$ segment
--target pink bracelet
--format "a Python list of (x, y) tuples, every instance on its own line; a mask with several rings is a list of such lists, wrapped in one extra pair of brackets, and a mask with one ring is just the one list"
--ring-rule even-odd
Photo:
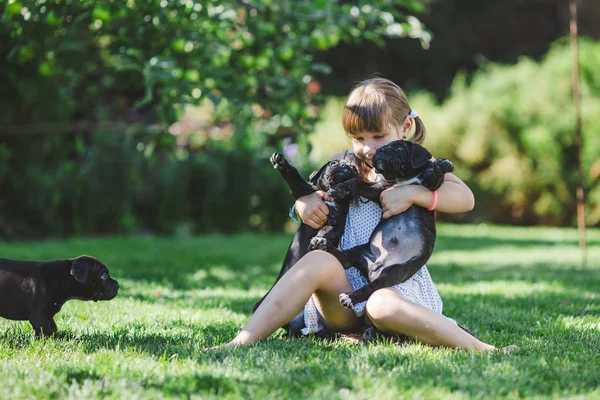
[(433, 200), (432, 204), (428, 209), (429, 211), (433, 211), (436, 208), (438, 200), (438, 192), (437, 190), (433, 192)]

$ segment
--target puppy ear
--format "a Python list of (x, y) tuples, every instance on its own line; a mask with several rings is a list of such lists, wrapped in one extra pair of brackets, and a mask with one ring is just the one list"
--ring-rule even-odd
[(309, 178), (309, 182), (310, 182), (316, 185), (319, 179), (328, 165), (329, 165), (329, 162), (328, 162), (318, 170), (313, 171), (310, 175)]
[(411, 147), (411, 155), (410, 153), (411, 161), (411, 168), (419, 168), (425, 165), (432, 157), (431, 153), (423, 147), (417, 144), (413, 143)]
[(73, 262), (71, 267), (70, 274), (80, 283), (85, 283), (88, 277), (88, 273), (91, 266), (89, 260), (83, 257), (77, 257)]

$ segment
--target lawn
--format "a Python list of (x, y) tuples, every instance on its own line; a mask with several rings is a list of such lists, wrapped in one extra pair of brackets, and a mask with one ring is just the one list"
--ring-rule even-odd
[(313, 339), (286, 339), (279, 331), (274, 337), (253, 347), (203, 352), (203, 348), (230, 340), (247, 318), (255, 301), (271, 286), (291, 237), (287, 235), (250, 234), (185, 238), (139, 238), (117, 237), (19, 243), (0, 242), (0, 257), (23, 259), (53, 259), (89, 254), (102, 259), (122, 286), (118, 297), (108, 302), (68, 301), (56, 318), (59, 332), (54, 339), (35, 340), (29, 323), (0, 320), (0, 399), (66, 398), (259, 398), (378, 399), (419, 398), (600, 398), (600, 229), (588, 232), (588, 266), (581, 268), (576, 230), (440, 224), (436, 249), (428, 266), (444, 302), (444, 313), (470, 329), (482, 340), (497, 345), (518, 344), (522, 350), (512, 355), (480, 353), (434, 348), (416, 343), (397, 344), (384, 341), (357, 344)]

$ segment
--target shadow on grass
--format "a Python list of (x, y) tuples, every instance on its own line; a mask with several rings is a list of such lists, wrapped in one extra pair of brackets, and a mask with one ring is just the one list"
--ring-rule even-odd
[(192, 395), (200, 393), (221, 396), (240, 392), (241, 387), (251, 384), (252, 380), (249, 378), (233, 378), (212, 373), (202, 373), (202, 374), (171, 376), (165, 378), (163, 382), (156, 382), (154, 381), (146, 382), (144, 386), (154, 388), (159, 391), (168, 396), (174, 396), (178, 398), (190, 398)]
[(62, 341), (77, 342), (81, 344), (80, 350), (86, 353), (94, 353), (101, 350), (124, 351), (131, 351), (151, 355), (165, 361), (171, 357), (184, 358), (194, 358), (201, 354), (203, 349), (214, 345), (217, 341), (221, 342), (233, 338), (239, 327), (235, 324), (226, 322), (199, 326), (178, 321), (174, 321), (162, 330), (157, 332), (154, 326), (154, 331), (142, 324), (131, 324), (115, 327), (109, 332), (59, 332), (56, 336), (56, 340)]
[(274, 282), (279, 272), (280, 264), (272, 263), (276, 268), (269, 267), (255, 264), (251, 265), (238, 260), (221, 260), (218, 266), (214, 266), (198, 263), (185, 265), (180, 263), (172, 264), (163, 264), (159, 262), (155, 262), (142, 269), (125, 269), (115, 268), (115, 272), (110, 274), (116, 279), (123, 278), (142, 283), (153, 283), (180, 290), (204, 288), (216, 288), (239, 289), (247, 290), (253, 288), (271, 286)]
[[(240, 385), (248, 385), (251, 381), (247, 379), (236, 379), (211, 373), (200, 373), (196, 374), (186, 374), (174, 376), (167, 376), (160, 379), (152, 378), (145, 378), (135, 382), (146, 388), (151, 388), (155, 389), (168, 397), (187, 398), (198, 393), (214, 395), (224, 395), (239, 392)], [(69, 385), (74, 381), (81, 385), (86, 381), (97, 381), (102, 382), (103, 390), (103, 395), (110, 395), (110, 379), (93, 371), (88, 367), (65, 366), (57, 368), (54, 372), (56, 376), (61, 376)]]
[(468, 283), (502, 281), (522, 281), (531, 283), (556, 282), (568, 289), (597, 291), (600, 286), (600, 269), (583, 269), (554, 263), (527, 263), (500, 266), (488, 265), (483, 265), (479, 268), (472, 265), (465, 266), (455, 263), (438, 263), (434, 261), (428, 264), (428, 268), (433, 278), (435, 283), (446, 283), (458, 285)]
[[(327, 340), (315, 346), (315, 341), (291, 339), (268, 341), (252, 347), (219, 350), (207, 353), (187, 352), (184, 344), (175, 347), (161, 335), (151, 335), (144, 338), (129, 339), (124, 332), (110, 339), (102, 335), (79, 335), (80, 340), (101, 342), (86, 351), (111, 350), (119, 338), (122, 349), (126, 346), (161, 358), (165, 353), (160, 347), (168, 347), (167, 356), (174, 350), (179, 351), (179, 358), (185, 357), (207, 366), (210, 372), (181, 373), (163, 376), (158, 380), (152, 378), (142, 379), (141, 384), (175, 396), (187, 397), (197, 395), (238, 393), (246, 396), (274, 394), (282, 398), (314, 397), (319, 393), (338, 393), (342, 390), (359, 390), (363, 392), (374, 389), (369, 382), (385, 383), (387, 390), (396, 393), (415, 393), (434, 387), (448, 395), (452, 393), (479, 397), (528, 396), (576, 394), (585, 394), (597, 388), (596, 374), (588, 369), (597, 356), (590, 345), (599, 344), (598, 337), (591, 333), (562, 327), (554, 329), (550, 339), (535, 340), (532, 336), (523, 337), (517, 344), (521, 346), (521, 351), (509, 356), (498, 354), (477, 354), (466, 352), (449, 352), (435, 350), (420, 355), (419, 345), (397, 346), (362, 344), (351, 346), (340, 346)], [(88, 369), (67, 367), (57, 372), (80, 383), (86, 379), (99, 380), (107, 379)], [(569, 363), (560, 360), (539, 364), (549, 349), (553, 355), (557, 349)], [(188, 336), (176, 336), (176, 341), (189, 340)], [(232, 364), (239, 373), (231, 375)], [(147, 345), (146, 341), (156, 341), (154, 346)]]
[(266, 291), (255, 297), (249, 298), (226, 296), (217, 294), (211, 295), (193, 296), (187, 295), (183, 292), (178, 292), (178, 294), (166, 296), (158, 296), (144, 293), (124, 294), (123, 297), (144, 302), (148, 304), (159, 304), (188, 307), (196, 310), (217, 309), (222, 310), (226, 309), (235, 313), (250, 315), (254, 304), (267, 292)]
[[(443, 296), (444, 304), (444, 314), (456, 320), (460, 324), (470, 329), (479, 338), (486, 335), (496, 334), (507, 335), (515, 337), (532, 335), (541, 337), (554, 334), (554, 329), (560, 329), (560, 319), (565, 318), (583, 319), (588, 316), (595, 317), (600, 316), (600, 302), (593, 302), (574, 293), (545, 293), (541, 292), (526, 298), (520, 297), (507, 297), (497, 294), (451, 294)], [(600, 342), (600, 331), (596, 331), (596, 336)]]

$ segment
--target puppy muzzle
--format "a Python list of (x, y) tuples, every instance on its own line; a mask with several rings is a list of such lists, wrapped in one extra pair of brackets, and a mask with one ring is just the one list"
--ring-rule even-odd
[(119, 288), (119, 284), (115, 282), (116, 283), (112, 285), (108, 285), (101, 291), (96, 293), (94, 297), (95, 302), (96, 301), (101, 300), (110, 300), (116, 297), (118, 293)]
[(385, 161), (381, 159), (378, 159), (374, 164), (375, 172), (386, 180), (390, 181), (397, 180), (398, 177), (396, 173), (391, 169), (389, 165), (388, 164), (387, 166)]

